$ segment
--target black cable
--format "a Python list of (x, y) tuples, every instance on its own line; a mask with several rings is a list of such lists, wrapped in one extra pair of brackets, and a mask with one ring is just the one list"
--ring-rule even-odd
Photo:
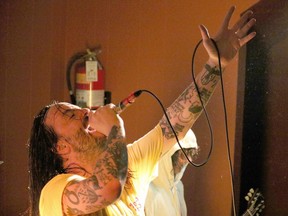
[[(204, 113), (206, 117), (209, 128), (210, 134), (211, 143), (209, 152), (207, 157), (205, 161), (200, 164), (197, 164), (190, 160), (189, 158), (182, 147), (179, 141), (179, 139), (171, 123), (164, 107), (162, 103), (159, 99), (155, 94), (148, 90), (142, 89), (144, 90), (138, 90), (138, 92), (146, 92), (153, 96), (158, 102), (161, 107), (169, 125), (174, 135), (181, 150), (190, 164), (196, 167), (200, 167), (206, 164), (209, 160), (212, 152), (214, 141), (213, 136), (213, 132), (209, 117), (204, 104), (201, 97), (201, 94), (197, 85), (194, 72), (194, 63), (196, 52), (199, 46), (202, 42), (202, 40), (201, 39), (195, 47), (192, 57), (192, 78)], [(229, 135), (228, 126), (227, 122), (228, 122), (226, 105), (224, 91), (223, 78), (222, 74), (221, 59), (220, 53), (218, 47), (216, 43), (212, 38), (211, 40), (217, 52), (218, 59), (219, 73), (221, 86), (223, 105), (224, 112), (225, 130), (226, 134), (227, 152), (230, 171), (231, 180), (232, 200), (232, 204), (234, 215), (236, 216), (235, 200), (234, 189), (234, 178), (232, 166), (232, 162), (230, 152), (230, 148)]]
[(222, 72), (221, 62), (221, 58), (220, 53), (218, 47), (216, 43), (213, 39), (211, 39), (216, 49), (218, 57), (218, 62), (220, 74), (220, 80), (221, 86), (222, 100), (224, 113), (225, 131), (226, 135), (227, 153), (229, 166), (231, 185), (232, 204), (234, 215), (236, 216), (235, 198), (234, 185), (234, 176), (232, 166), (232, 162), (230, 152), (230, 143), (229, 139), (228, 122), (227, 112), (225, 99), (223, 79)]
[[(210, 149), (207, 157), (205, 161), (200, 164), (197, 164), (191, 161), (183, 149), (180, 143), (177, 135), (169, 119), (165, 109), (163, 105), (159, 99), (155, 94), (148, 90), (140, 90), (138, 91), (145, 92), (146, 92), (150, 94), (157, 100), (161, 107), (169, 125), (175, 137), (180, 148), (184, 154), (189, 163), (196, 167), (200, 167), (206, 164), (208, 161), (211, 155), (213, 147), (214, 140), (213, 137), (213, 132), (209, 117), (204, 104), (201, 97), (201, 94), (197, 85), (194, 72), (194, 63), (196, 52), (199, 46), (202, 42), (202, 40), (201, 39), (195, 47), (192, 57), (192, 78), (202, 107), (206, 117), (209, 128), (211, 141)], [(211, 40), (217, 52), (218, 60), (219, 73), (221, 86), (224, 115), (225, 129), (226, 136), (227, 150), (227, 155), (228, 157), (231, 185), (232, 204), (233, 210), (234, 215), (236, 216), (235, 198), (234, 187), (234, 176), (232, 166), (232, 162), (230, 152), (230, 140), (229, 142), (228, 120), (227, 113), (224, 90), (223, 78), (222, 74), (221, 59), (220, 53), (218, 47), (216, 43), (212, 38)]]
[[(202, 42), (202, 40), (200, 40), (195, 47), (192, 57), (192, 66), (191, 64), (192, 72), (192, 78), (195, 85), (195, 88), (197, 92), (203, 111), (206, 117), (209, 128), (210, 134), (210, 138), (211, 142), (210, 149), (208, 153), (208, 155), (205, 161), (200, 164), (197, 164), (191, 161), (186, 154), (182, 147), (180, 143), (177, 135), (171, 123), (161, 102), (153, 93), (147, 90), (141, 90), (147, 92), (154, 96), (157, 100), (161, 106), (169, 124), (173, 132), (178, 144), (185, 156), (189, 163), (196, 167), (200, 167), (206, 164), (210, 158), (212, 151), (214, 142), (213, 133), (212, 127), (210, 122), (209, 117), (204, 104), (201, 97), (201, 94), (197, 85), (194, 72), (194, 63), (196, 52), (199, 46)], [(236, 216), (235, 198), (234, 187), (234, 176), (232, 166), (232, 162), (230, 152), (230, 140), (229, 142), (228, 120), (227, 113), (224, 90), (223, 78), (222, 74), (221, 59), (220, 53), (217, 45), (215, 41), (211, 38), (211, 40), (217, 52), (218, 59), (219, 73), (221, 86), (224, 115), (225, 128), (226, 138), (227, 148), (227, 152), (229, 167), (231, 184), (232, 204), (234, 215)]]
[(188, 157), (180, 143), (179, 139), (176, 132), (175, 131), (171, 123), (164, 107), (162, 103), (158, 97), (152, 92), (148, 90), (144, 89), (136, 91), (138, 92), (142, 92), (140, 93), (144, 92), (148, 93), (154, 97), (158, 102), (161, 107), (164, 114), (171, 129), (173, 133), (180, 148), (184, 154), (189, 163), (194, 166), (197, 167), (203, 166), (208, 160), (208, 158), (204, 163), (200, 164), (197, 164), (190, 160), (189, 157)]
[[(222, 73), (221, 58), (219, 50), (217, 45), (215, 41), (211, 38), (211, 40), (217, 52), (218, 59), (218, 63), (220, 79), (221, 87), (222, 99), (224, 114), (225, 132), (226, 134), (227, 152), (229, 167), (231, 184), (232, 204), (234, 215), (236, 216), (235, 198), (234, 185), (234, 176), (232, 166), (232, 162), (230, 152), (230, 144), (229, 137), (227, 112), (225, 99), (223, 79)], [(203, 105), (199, 90), (197, 85), (196, 82), (193, 69), (194, 63), (194, 55), (199, 45), (201, 44), (202, 40), (200, 40), (196, 46), (193, 54), (192, 63), (192, 75), (196, 88), (198, 94), (207, 119), (210, 131), (211, 141), (211, 147), (210, 151), (212, 150), (213, 144), (213, 135), (209, 119), (204, 106)]]
[(196, 83), (196, 80), (194, 74), (194, 61), (197, 49), (201, 43), (202, 41), (203, 40), (199, 41), (194, 50), (192, 57), (192, 76), (195, 86), (197, 92), (199, 97), (200, 102), (206, 117), (209, 127), (211, 141), (210, 150), (209, 150), (207, 158), (202, 163), (198, 164), (189, 159), (189, 158), (181, 145), (178, 137), (171, 123), (164, 107), (162, 103), (158, 97), (153, 93), (151, 91), (143, 89), (144, 90), (137, 90), (141, 92), (146, 92), (153, 96), (158, 102), (161, 107), (169, 125), (173, 133), (180, 148), (187, 160), (190, 164), (196, 167), (200, 167), (206, 164), (209, 160), (212, 152), (213, 146), (213, 132), (211, 124), (209, 119), (208, 114), (201, 98), (199, 89)]
[(200, 91), (198, 85), (197, 86), (194, 70), (194, 62), (196, 54), (196, 52), (199, 46), (202, 42), (202, 40), (200, 40), (195, 47), (194, 50), (192, 57), (191, 67), (192, 73), (192, 77), (195, 87), (196, 90), (202, 107), (208, 124), (210, 135), (210, 140), (211, 142), (210, 147), (206, 160), (200, 164), (197, 165), (197, 167), (199, 167), (205, 165), (209, 160), (213, 149), (214, 143), (214, 139), (212, 126), (210, 122), (209, 117), (204, 104), (202, 100)]
[(186, 158), (189, 162), (190, 163), (195, 166), (198, 166), (194, 164), (188, 157), (184, 150), (179, 141), (179, 139), (176, 132), (175, 131), (171, 123), (164, 107), (161, 101), (160, 100), (155, 94), (148, 90), (142, 89), (144, 90), (140, 90), (138, 91), (145, 92), (146, 92), (152, 95), (158, 102), (162, 109), (164, 114), (171, 129), (175, 137), (180, 148), (184, 154)]

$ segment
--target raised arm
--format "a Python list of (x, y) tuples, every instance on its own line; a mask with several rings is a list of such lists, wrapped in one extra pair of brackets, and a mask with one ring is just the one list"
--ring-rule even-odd
[[(253, 13), (252, 11), (248, 11), (236, 22), (232, 28), (229, 28), (229, 22), (236, 7), (231, 7), (224, 19), (219, 31), (213, 39), (216, 43), (221, 56), (221, 66), (223, 70), (236, 55), (240, 48), (253, 38), (256, 34), (255, 32), (249, 33), (248, 32), (255, 23), (256, 19), (249, 19)], [(199, 97), (195, 87), (195, 83), (192, 82), (172, 104), (167, 110), (167, 113), (176, 133), (177, 133), (179, 139), (182, 139), (186, 133), (192, 126), (203, 111)], [(201, 72), (196, 76), (196, 83), (200, 92), (201, 98), (205, 106), (212, 95), (219, 80), (219, 72), (217, 52), (206, 28), (202, 25), (199, 26), (203, 41), (203, 44), (209, 56), (209, 58)], [(160, 122), (160, 123), (164, 136), (164, 141), (163, 152), (165, 152), (171, 148), (176, 141), (173, 133), (169, 125), (165, 116), (164, 115)]]

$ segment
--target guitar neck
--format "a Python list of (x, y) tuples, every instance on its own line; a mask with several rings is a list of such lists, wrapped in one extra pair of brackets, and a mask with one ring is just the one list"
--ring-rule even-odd
[(245, 198), (248, 203), (248, 207), (247, 209), (242, 216), (249, 216), (260, 215), (260, 214), (265, 207), (264, 203), (264, 199), (261, 193), (260, 193), (257, 188), (255, 192), (253, 188), (251, 189), (250, 189), (247, 195)]
[(255, 209), (252, 213), (248, 208), (243, 215), (242, 213), (242, 216), (252, 216), (256, 213)]

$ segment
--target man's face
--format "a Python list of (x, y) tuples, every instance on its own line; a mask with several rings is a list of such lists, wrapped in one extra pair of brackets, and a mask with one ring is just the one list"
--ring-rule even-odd
[[(181, 172), (182, 169), (186, 167), (189, 162), (188, 161), (186, 157), (181, 149), (178, 149), (172, 156), (172, 161), (174, 173), (174, 175), (176, 175)], [(186, 154), (190, 161), (192, 161), (195, 149), (193, 148), (185, 148), (182, 150), (184, 150)]]
[(53, 128), (59, 139), (63, 139), (67, 142), (72, 145), (73, 149), (78, 152), (83, 152), (91, 150), (91, 151), (95, 151), (95, 148), (100, 147), (102, 142), (104, 138), (103, 134), (97, 133), (93, 133), (93, 136), (90, 132), (89, 125), (89, 120), (88, 115), (90, 111), (89, 109), (83, 108), (67, 103), (59, 103), (50, 107), (45, 120), (46, 125)]

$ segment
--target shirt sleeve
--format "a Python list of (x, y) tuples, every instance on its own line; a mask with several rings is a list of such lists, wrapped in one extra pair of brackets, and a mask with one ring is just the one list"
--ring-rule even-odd
[(163, 144), (163, 138), (162, 131), (160, 125), (158, 125), (144, 136), (138, 140), (133, 143), (128, 145), (129, 168), (131, 171), (133, 176), (144, 181), (151, 181), (152, 178), (155, 177), (155, 172), (157, 172), (157, 167), (158, 161), (162, 152)]
[(61, 174), (56, 176), (47, 183), (42, 190), (40, 198), (39, 207), (40, 216), (62, 216), (62, 195), (64, 190), (68, 183), (74, 180), (83, 180), (84, 178), (80, 176), (72, 174)]

